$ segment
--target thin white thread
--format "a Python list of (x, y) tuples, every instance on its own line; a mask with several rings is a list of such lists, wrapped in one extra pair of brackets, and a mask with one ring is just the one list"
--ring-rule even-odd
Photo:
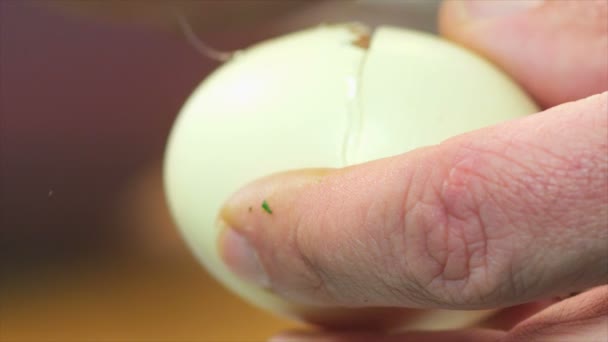
[(221, 62), (225, 62), (229, 60), (234, 56), (235, 52), (228, 52), (216, 50), (205, 43), (197, 36), (192, 27), (185, 16), (178, 10), (174, 8), (173, 11), (177, 21), (186, 39), (200, 54), (213, 60)]

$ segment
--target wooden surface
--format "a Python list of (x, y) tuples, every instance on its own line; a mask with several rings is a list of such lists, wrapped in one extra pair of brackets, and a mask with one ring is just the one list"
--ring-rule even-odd
[(150, 259), (128, 260), (116, 260), (112, 263), (88, 263), (49, 269), (11, 278), (0, 286), (0, 342), (63, 341), (263, 341), (277, 332), (293, 325), (250, 306), (222, 288), (214, 281), (193, 261), (186, 257), (179, 262), (175, 260), (161, 264)]

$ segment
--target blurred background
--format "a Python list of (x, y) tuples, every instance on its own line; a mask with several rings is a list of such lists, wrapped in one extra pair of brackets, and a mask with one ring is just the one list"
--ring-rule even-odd
[(162, 162), (165, 142), (179, 108), (191, 92), (219, 63), (199, 54), (186, 40), (174, 17), (175, 10), (184, 15), (200, 39), (221, 50), (235, 50), (276, 35), (324, 22), (359, 21), (372, 25), (391, 24), (434, 32), (438, 2), (433, 0), (303, 1), (276, 0), (180, 1), (113, 0), (67, 1), (39, 0), (0, 0), (0, 341), (260, 341), (295, 324), (258, 310), (223, 289), (199, 266), (181, 241), (166, 208), (162, 185)]

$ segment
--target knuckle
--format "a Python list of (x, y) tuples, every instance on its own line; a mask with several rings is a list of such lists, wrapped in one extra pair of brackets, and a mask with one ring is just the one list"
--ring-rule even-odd
[(500, 229), (501, 225), (508, 224), (508, 216), (501, 211), (492, 195), (495, 188), (502, 185), (494, 182), (497, 178), (489, 177), (480, 166), (485, 164), (483, 156), (473, 153), (449, 165), (444, 173), (427, 173), (420, 176), (424, 185), (419, 193), (410, 195), (410, 203), (407, 207), (403, 225), (408, 254), (406, 259), (415, 261), (409, 265), (407, 278), (415, 279), (416, 284), (433, 300), (444, 305), (479, 307), (490, 302), (504, 291), (512, 291), (518, 278), (512, 274), (510, 265), (513, 249), (506, 229)]

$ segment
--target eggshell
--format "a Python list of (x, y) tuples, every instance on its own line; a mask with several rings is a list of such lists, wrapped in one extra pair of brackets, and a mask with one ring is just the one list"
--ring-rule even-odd
[(434, 329), (457, 327), (475, 320), (488, 313), (438, 312), (432, 315), (415, 310), (388, 308), (357, 309), (309, 307), (287, 302), (267, 291), (243, 282), (229, 271), (221, 261), (217, 244), (219, 229), (215, 224), (221, 204), (242, 186), (259, 177), (285, 170), (312, 167), (341, 167), (401, 153), (426, 145), (436, 144), (451, 136), (535, 112), (537, 107), (516, 84), (485, 60), (459, 47), (430, 35), (392, 27), (379, 27), (372, 36), (369, 47), (361, 27), (350, 24), (321, 26), (279, 37), (244, 50), (209, 76), (190, 96), (179, 115), (169, 139), (165, 164), (166, 191), (170, 208), (185, 239), (196, 256), (219, 281), (252, 303), (281, 315), (334, 326), (360, 325)]

